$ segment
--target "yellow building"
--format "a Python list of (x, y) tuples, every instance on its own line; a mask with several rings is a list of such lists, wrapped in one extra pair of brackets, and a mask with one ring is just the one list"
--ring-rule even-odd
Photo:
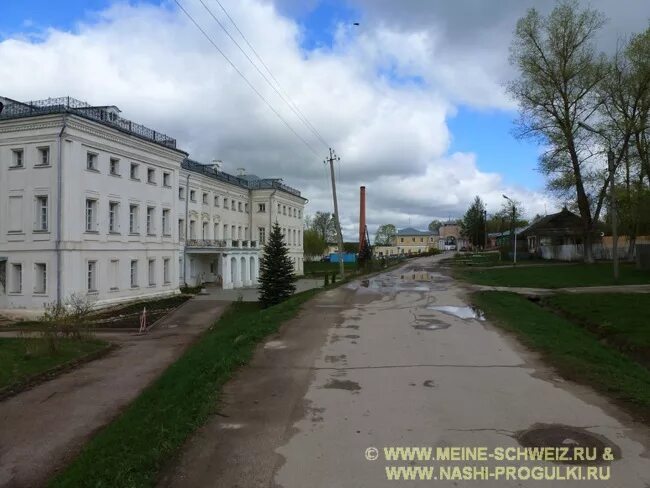
[(434, 231), (422, 231), (412, 228), (399, 229), (396, 234), (392, 239), (391, 245), (387, 246), (375, 246), (374, 251), (374, 255), (379, 257), (401, 255), (406, 255), (419, 254), (427, 252), (438, 247), (438, 233)]

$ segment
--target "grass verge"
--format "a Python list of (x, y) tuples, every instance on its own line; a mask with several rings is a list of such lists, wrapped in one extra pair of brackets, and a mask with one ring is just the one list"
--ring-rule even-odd
[(57, 352), (49, 352), (44, 339), (33, 337), (24, 338), (0, 338), (0, 394), (4, 391), (13, 391), (19, 389), (22, 384), (31, 382), (33, 378), (89, 355), (99, 352), (107, 347), (107, 342), (94, 339), (57, 339)]
[(316, 294), (319, 290), (310, 290), (293, 296), (281, 304), (262, 310), (257, 303), (235, 302), (213, 326), (126, 409), (119, 417), (96, 435), (85, 447), (79, 457), (50, 483), (50, 487), (141, 487), (154, 486), (159, 472), (195, 430), (203, 424), (214, 411), (221, 388), (237, 368), (249, 361), (256, 345), (271, 333), (277, 331), (282, 323), (295, 316), (302, 304)]
[(606, 342), (609, 346), (614, 347), (650, 368), (650, 300), (650, 294), (640, 293), (561, 294), (544, 297), (542, 303), (557, 313), (567, 318), (572, 322), (582, 326)]
[(520, 295), (504, 292), (487, 291), (474, 293), (471, 301), (483, 310), (492, 323), (514, 333), (523, 344), (541, 353), (567, 379), (588, 384), (619, 401), (632, 412), (646, 421), (650, 420), (650, 371), (624, 354), (601, 343), (597, 337), (584, 328), (572, 323), (568, 320), (538, 306)]
[[(611, 263), (596, 263), (594, 264), (580, 264), (561, 266), (554, 265), (531, 267), (518, 267), (487, 269), (454, 269), (455, 278), (481, 285), (519, 287), (552, 288), (615, 285), (613, 281)], [(650, 284), (650, 272), (636, 269), (634, 265), (625, 263), (620, 266), (620, 278), (618, 284), (624, 285), (643, 284)]]

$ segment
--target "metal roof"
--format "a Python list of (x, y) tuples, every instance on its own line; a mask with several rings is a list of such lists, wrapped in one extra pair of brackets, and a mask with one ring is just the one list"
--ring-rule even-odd
[(410, 228), (406, 228), (398, 230), (397, 233), (398, 236), (430, 236), (435, 235), (433, 232), (429, 231), (422, 231), (412, 228), (408, 227)]

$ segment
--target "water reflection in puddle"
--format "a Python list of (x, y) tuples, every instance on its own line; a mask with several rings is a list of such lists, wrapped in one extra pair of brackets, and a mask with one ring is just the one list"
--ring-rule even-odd
[(455, 316), (462, 319), (475, 319), (481, 321), (485, 320), (483, 312), (479, 309), (475, 307), (463, 306), (465, 307), (453, 306), (429, 306), (428, 309), (435, 310), (446, 314)]
[(443, 291), (448, 288), (442, 283), (449, 281), (449, 278), (439, 273), (420, 270), (409, 270), (399, 275), (393, 275), (389, 274), (361, 280), (358, 284), (350, 284), (349, 288), (357, 289), (360, 287), (382, 292), (385, 291), (413, 291), (417, 292), (438, 291)]

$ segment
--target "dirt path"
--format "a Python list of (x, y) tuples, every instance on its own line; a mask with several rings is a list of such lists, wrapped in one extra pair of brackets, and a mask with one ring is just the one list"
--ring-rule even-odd
[[(161, 481), (160, 487), (299, 488), (366, 488), (404, 486), (479, 486), (475, 481), (387, 481), (385, 466), (422, 466), (416, 462), (389, 463), (382, 459), (382, 447), (405, 446), (518, 448), (521, 433), (540, 426), (544, 446), (562, 446), (601, 441), (611, 444), (622, 457), (611, 464), (611, 481), (546, 481), (543, 486), (611, 486), (647, 488), (650, 481), (649, 428), (635, 423), (604, 398), (588, 388), (566, 382), (518, 344), (485, 321), (479, 321), (466, 306), (464, 289), (438, 271), (431, 258), (415, 260), (400, 269), (317, 296), (307, 308), (257, 351), (252, 363), (227, 384), (219, 416), (215, 416), (186, 446), (176, 465), (172, 466)], [(478, 483), (488, 487), (541, 486), (539, 481), (489, 480)], [(507, 466), (522, 467), (523, 462), (498, 463), (494, 459), (482, 464), (492, 469)], [(380, 448), (378, 460), (365, 460), (368, 447)], [(534, 466), (552, 467), (564, 465), (538, 461)], [(461, 467), (476, 463), (451, 463)], [(428, 463), (436, 469), (442, 464)]]
[(200, 296), (190, 300), (163, 320), (152, 332), (145, 336), (103, 333), (101, 337), (114, 342), (120, 346), (106, 356), (6, 400), (0, 403), (0, 487), (35, 487), (44, 485), (55, 471), (69, 462), (92, 435), (118, 415), (125, 407), (193, 342), (198, 335), (215, 321), (228, 303), (216, 302), (209, 296)]

